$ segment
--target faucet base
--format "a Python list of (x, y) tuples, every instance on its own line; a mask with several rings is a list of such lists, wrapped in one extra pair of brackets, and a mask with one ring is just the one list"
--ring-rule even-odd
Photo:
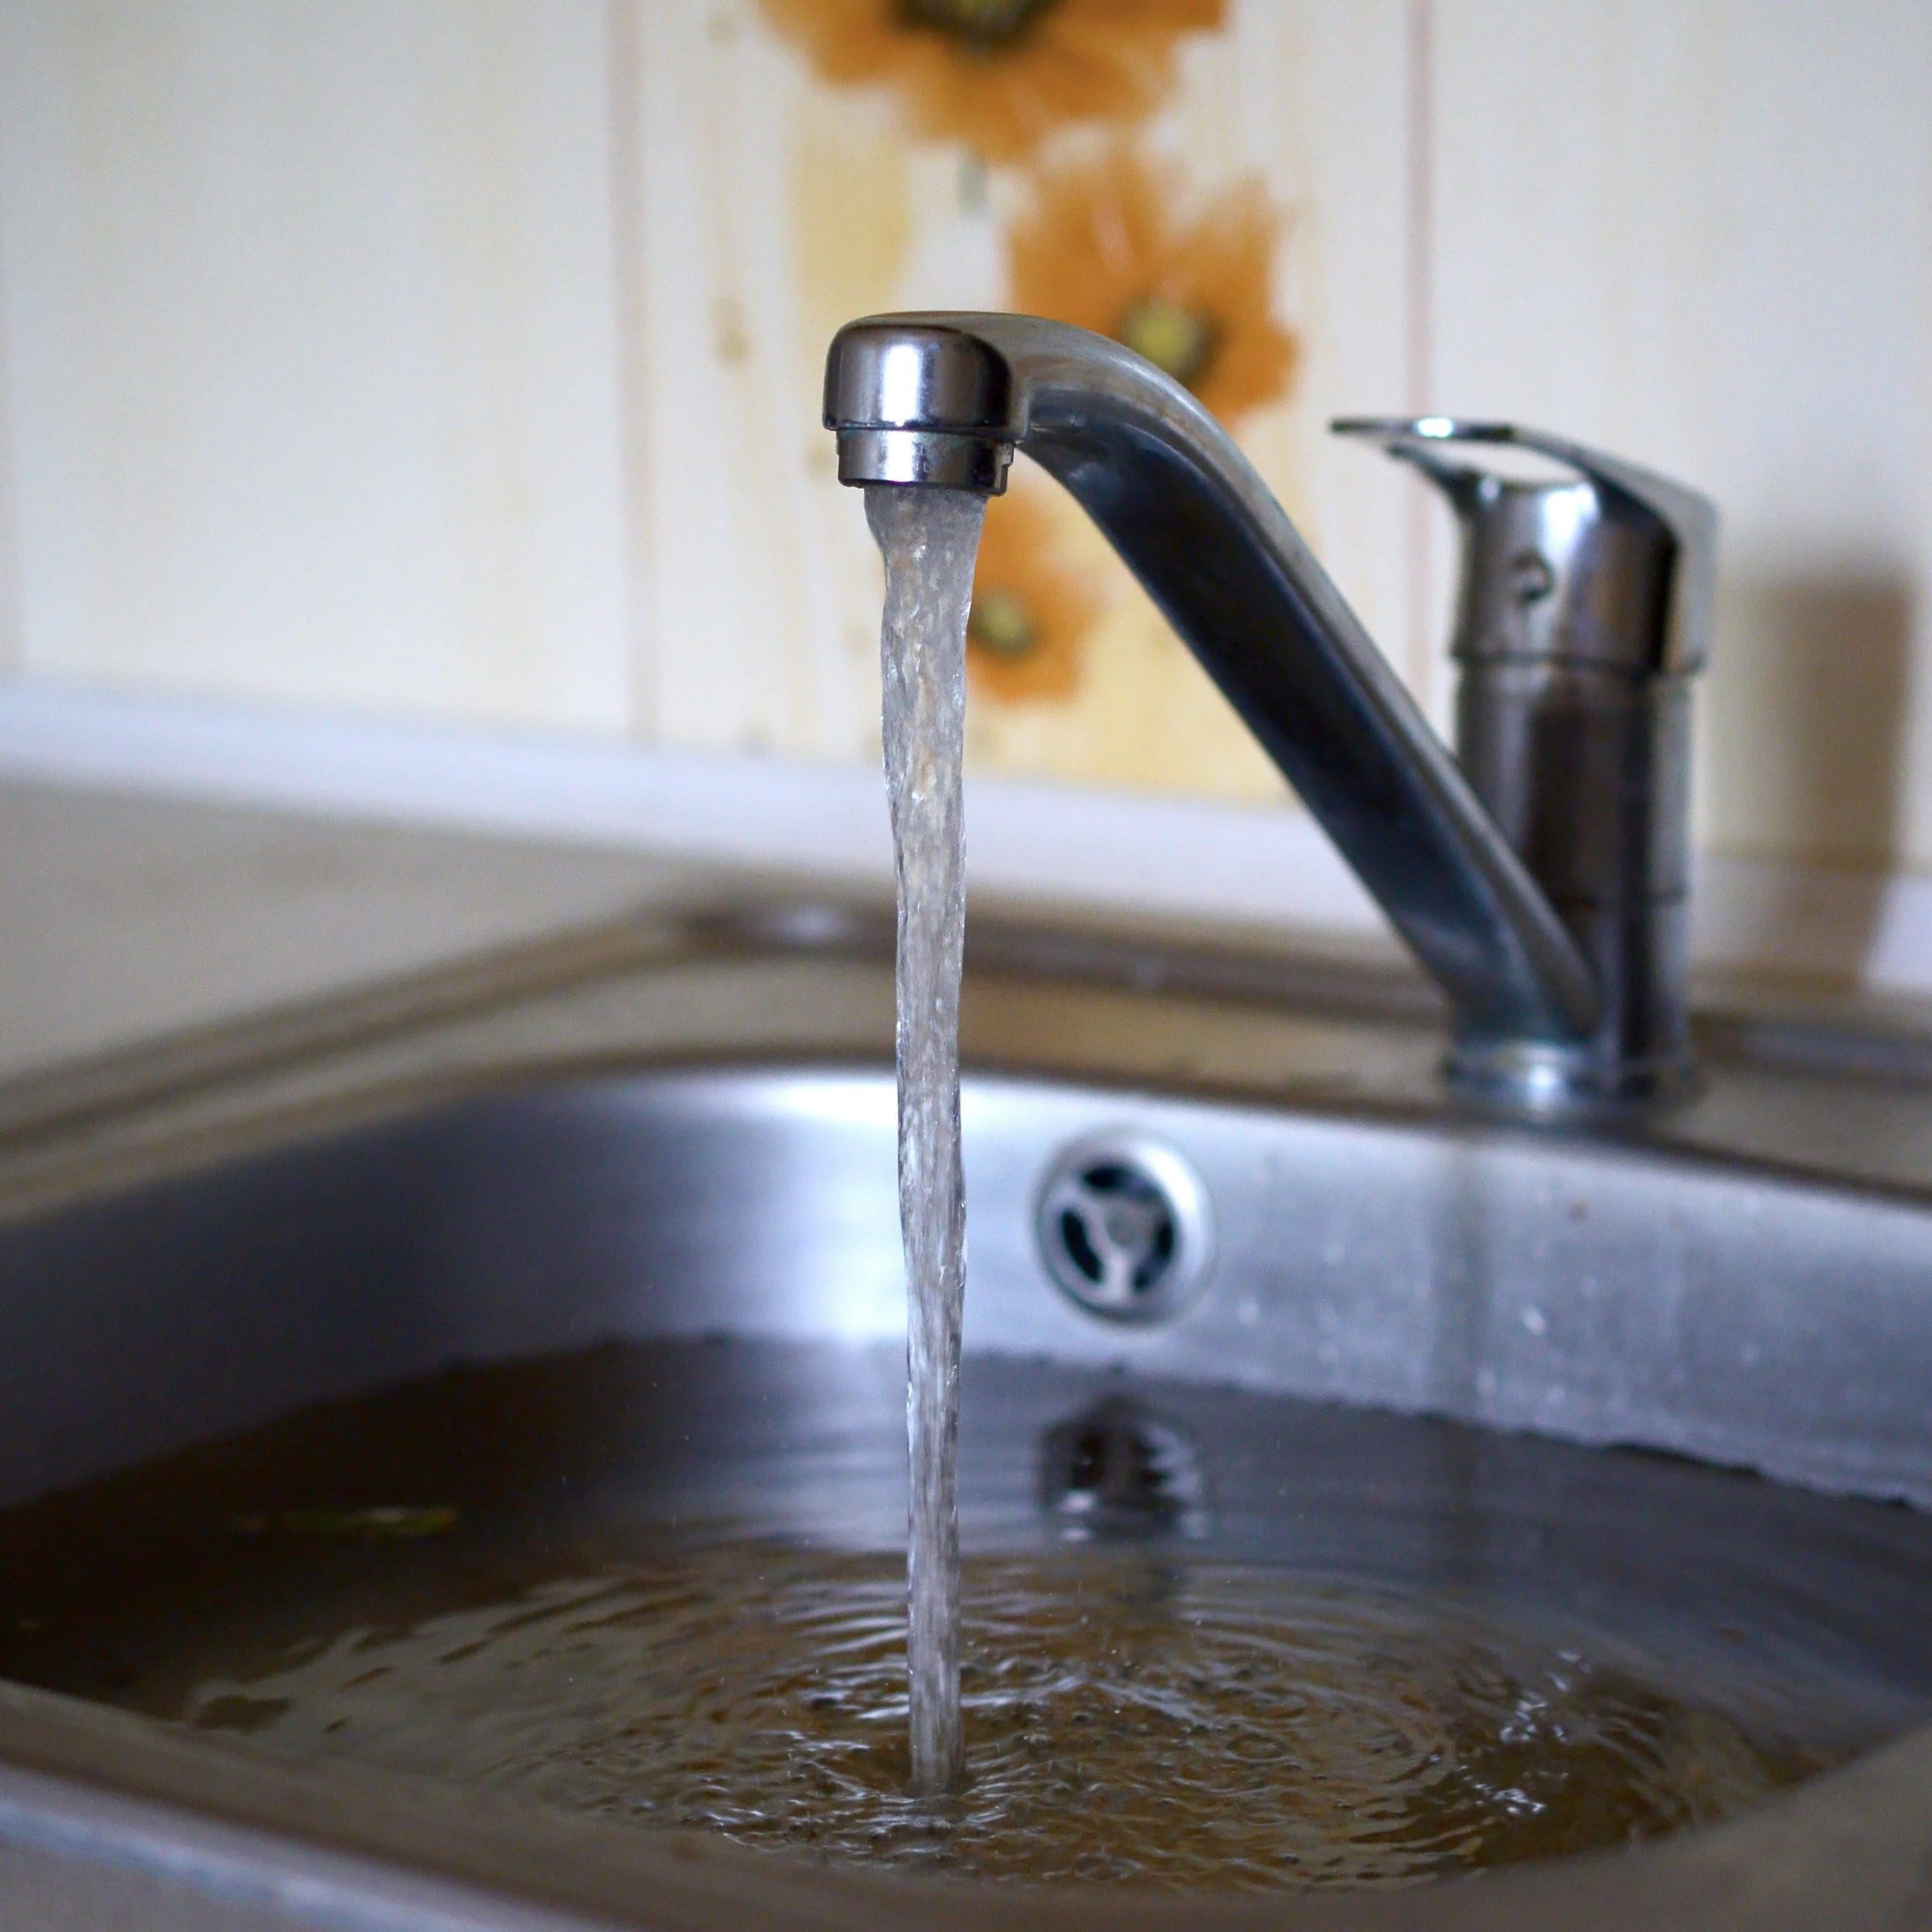
[(1452, 1091), (1486, 1110), (1544, 1120), (1563, 1118), (1589, 1119), (1641, 1112), (1649, 1115), (1694, 1098), (1703, 1084), (1694, 1057), (1686, 1049), (1641, 1059), (1605, 1060), (1598, 1044), (1500, 1040), (1457, 1041), (1444, 1059), (1444, 1076)]

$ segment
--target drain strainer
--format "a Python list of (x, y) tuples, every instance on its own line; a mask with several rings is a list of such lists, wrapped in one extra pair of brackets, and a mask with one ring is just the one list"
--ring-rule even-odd
[(1169, 1318), (1182, 1306), (1204, 1276), (1211, 1254), (1211, 1228), (1206, 1192), (1192, 1167), (1173, 1149), (1137, 1133), (1123, 1132), (1088, 1139), (1064, 1151), (1050, 1168), (1039, 1198), (1036, 1228), (1044, 1260), (1052, 1279), (1070, 1297), (1091, 1312), (1117, 1321), (1148, 1321)]

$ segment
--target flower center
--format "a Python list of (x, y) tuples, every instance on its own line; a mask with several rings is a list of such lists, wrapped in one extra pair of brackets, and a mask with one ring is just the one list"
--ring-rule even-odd
[(975, 595), (971, 605), (968, 628), (969, 638), (996, 657), (1010, 660), (1024, 657), (1035, 648), (1040, 638), (1038, 626), (1026, 601), (1013, 592), (993, 588)]
[(1013, 42), (1054, 3), (1054, 0), (897, 0), (896, 11), (901, 24), (909, 28), (934, 29), (978, 48), (996, 48)]
[(1218, 331), (1212, 318), (1162, 296), (1152, 295), (1135, 300), (1123, 312), (1114, 332), (1116, 339), (1184, 386), (1192, 387), (1204, 373), (1218, 346)]

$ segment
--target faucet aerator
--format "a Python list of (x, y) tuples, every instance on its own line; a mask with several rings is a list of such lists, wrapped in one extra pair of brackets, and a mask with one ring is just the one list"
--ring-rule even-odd
[(1012, 445), (974, 435), (918, 427), (851, 427), (839, 429), (837, 440), (839, 481), (849, 486), (892, 485), (946, 488), (991, 496), (1003, 493), (1013, 453)]

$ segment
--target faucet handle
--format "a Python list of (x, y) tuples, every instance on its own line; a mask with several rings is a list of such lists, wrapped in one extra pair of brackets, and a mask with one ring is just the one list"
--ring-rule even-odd
[[(1432, 416), (1413, 418), (1343, 418), (1331, 423), (1335, 432), (1362, 437), (1417, 468), (1445, 493), (1463, 528), (1464, 571), (1454, 651), (1464, 663), (1533, 658), (1584, 663), (1638, 675), (1681, 675), (1700, 669), (1708, 657), (1715, 574), (1717, 509), (1703, 494), (1634, 463), (1557, 435), (1506, 422)], [(1554, 460), (1574, 475), (1552, 481), (1521, 480), (1449, 454), (1451, 447), (1510, 445)]]

